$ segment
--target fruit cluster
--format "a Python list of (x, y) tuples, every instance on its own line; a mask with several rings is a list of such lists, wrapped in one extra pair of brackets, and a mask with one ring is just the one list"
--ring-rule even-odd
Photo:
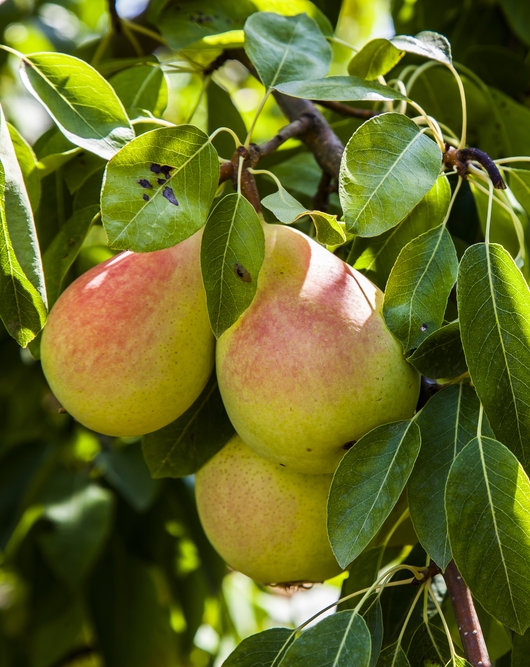
[(263, 583), (322, 581), (341, 571), (329, 546), (326, 529), (326, 501), (333, 473), (343, 455), (361, 436), (379, 424), (409, 418), (414, 412), (419, 389), (419, 374), (403, 359), (401, 347), (386, 328), (381, 313), (383, 294), (370, 281), (307, 236), (282, 225), (265, 225), (266, 253), (254, 301), (238, 321), (215, 342), (210, 329), (200, 269), (200, 232), (173, 248), (142, 254), (125, 252), (89, 270), (68, 287), (53, 308), (42, 338), (41, 355), (45, 375), (58, 400), (79, 422), (100, 433), (119, 436), (141, 435), (159, 429), (179, 417), (198, 397), (215, 365), (222, 399), (238, 434), (196, 474), (196, 493), (199, 513), (209, 539), (228, 564)]

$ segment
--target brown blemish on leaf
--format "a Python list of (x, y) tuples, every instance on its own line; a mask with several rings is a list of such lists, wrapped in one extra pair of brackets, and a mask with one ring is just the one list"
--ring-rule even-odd
[(252, 282), (252, 278), (250, 272), (242, 265), (236, 262), (233, 266), (234, 271), (237, 277), (238, 277), (244, 282), (248, 283)]

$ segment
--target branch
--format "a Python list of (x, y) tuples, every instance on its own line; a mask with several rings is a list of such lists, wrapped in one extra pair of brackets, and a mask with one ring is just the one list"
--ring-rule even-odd
[(491, 667), (491, 663), (480, 624), (469, 588), (465, 584), (453, 560), (451, 560), (443, 575), (446, 583), (460, 634), (466, 658), (473, 667)]
[(258, 154), (258, 159), (271, 153), (288, 140), (301, 135), (311, 128), (314, 121), (313, 117), (308, 114), (304, 114), (304, 115), (296, 119), (288, 125), (284, 127), (270, 140), (260, 145), (254, 147)]
[(471, 147), (458, 150), (452, 146), (446, 144), (446, 151), (443, 156), (443, 161), (446, 166), (456, 168), (457, 173), (463, 178), (467, 177), (469, 163), (473, 160), (479, 163), (486, 171), (492, 182), (495, 189), (506, 189), (506, 185), (494, 161), (490, 158), (488, 154), (476, 148)]

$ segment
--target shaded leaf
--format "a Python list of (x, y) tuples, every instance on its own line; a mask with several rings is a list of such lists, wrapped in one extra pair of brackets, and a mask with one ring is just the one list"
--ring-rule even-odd
[(418, 628), (414, 634), (407, 652), (407, 657), (411, 667), (424, 667), (427, 665), (430, 667), (444, 667), (451, 654), (446, 634), (440, 629), (430, 623), (429, 630), (424, 622)]
[(401, 646), (395, 643), (387, 647), (381, 652), (377, 663), (377, 667), (411, 667), (408, 659)]
[[(340, 596), (341, 598), (363, 589), (370, 587), (376, 579), (380, 568), (380, 558), (382, 554), (382, 547), (376, 547), (365, 549), (351, 564), (348, 569), (349, 573), (348, 578), (344, 580)], [(350, 609), (354, 609), (358, 603), (360, 598), (355, 597), (350, 600), (343, 602), (338, 606), (338, 610)]]
[(294, 631), (284, 628), (272, 628), (246, 638), (237, 647), (234, 651), (223, 663), (223, 667), (271, 667), (279, 665), (283, 654), (294, 638)]
[(108, 164), (105, 176), (101, 199), (103, 225), (106, 229), (111, 247), (144, 252), (170, 247), (191, 236), (202, 227), (206, 219), (217, 188), (219, 173), (217, 154), (205, 133), (190, 124), (171, 128), (161, 128), (142, 134), (120, 151)]
[(512, 29), (526, 44), (530, 46), (530, 8), (527, 3), (522, 3), (517, 0), (500, 0), (500, 4), (505, 14)]
[(152, 479), (142, 453), (140, 442), (123, 447), (113, 447), (103, 451), (96, 457), (95, 462), (108, 483), (118, 491), (137, 512), (144, 512), (151, 506), (160, 488), (160, 483)]
[(407, 359), (421, 374), (433, 379), (457, 377), (467, 372), (467, 365), (462, 345), (458, 320), (445, 326), (430, 334)]
[(511, 667), (527, 667), (528, 659), (530, 652), (530, 631), (527, 630), (523, 635), (515, 634), (513, 636), (513, 645), (512, 652)]
[(94, 154), (84, 151), (77, 151), (68, 162), (68, 166), (62, 170), (62, 175), (68, 188), (69, 192), (73, 194), (79, 190), (93, 174), (103, 169), (106, 165), (106, 161)]
[(282, 16), (268, 12), (258, 12), (249, 17), (245, 24), (245, 50), (256, 69), (262, 82), (267, 89), (283, 83), (308, 78), (318, 78), (327, 74), (331, 61), (331, 48), (314, 20), (305, 14), (299, 14), (293, 17)]
[(511, 169), (509, 172), (509, 185), (514, 195), (529, 215), (530, 215), (530, 171), (523, 169)]
[(72, 56), (61, 53), (44, 52), (24, 56), (20, 69), (21, 79), (28, 90), (47, 110), (65, 136), (75, 144), (108, 160), (127, 143), (134, 138), (134, 133), (122, 104), (109, 83), (93, 68), (85, 62)]
[(306, 0), (292, 0), (288, 3), (283, 0), (240, 0), (236, 3), (231, 0), (194, 0), (183, 5), (175, 1), (162, 3), (162, 8), (157, 12), (152, 10), (151, 19), (159, 28), (170, 46), (175, 50), (179, 50), (201, 39), (208, 39), (215, 35), (243, 28), (246, 18), (257, 11), (268, 11), (289, 15), (304, 13), (313, 18), (317, 23), (324, 34), (331, 35), (333, 31), (328, 19), (313, 3)]
[(393, 508), (405, 486), (421, 446), (420, 430), (412, 420), (379, 426), (361, 438), (345, 455), (334, 474), (328, 502), (328, 531), (333, 551), (341, 567), (345, 567), (361, 553), (377, 532)]
[(442, 324), (449, 294), (456, 280), (458, 269), (458, 260), (453, 242), (444, 225), (440, 225), (409, 242), (401, 251), (388, 279), (385, 294), (383, 313), (386, 324), (395, 337), (401, 342), (405, 352), (415, 348)]
[(151, 474), (154, 478), (165, 477), (184, 477), (194, 473), (225, 445), (235, 432), (227, 415), (219, 391), (214, 374), (197, 400), (182, 416), (164, 428), (144, 436), (142, 442), (143, 453)]
[(452, 64), (451, 48), (450, 44), (446, 37), (438, 33), (430, 31), (422, 31), (413, 37), (408, 35), (397, 35), (389, 41), (399, 50), (421, 56), (446, 64)]
[(466, 444), (476, 436), (480, 404), (472, 386), (459, 384), (450, 386), (434, 395), (427, 403), (416, 418), (416, 422), (421, 432), (422, 446), (408, 483), (408, 499), (412, 522), (421, 543), (433, 560), (444, 570), (452, 557), (448, 534), (444, 497), (447, 478), (453, 461)]
[(47, 304), (46, 291), (38, 240), (31, 205), (26, 188), (23, 175), (11, 137), (11, 133), (2, 108), (0, 105), (0, 160), (4, 168), (3, 185), (4, 193), (1, 198), (5, 201), (4, 214), (12, 247), (23, 273), (39, 294), (43, 304)]
[(6, 218), (5, 203), (5, 174), (3, 165), (0, 161), (0, 316), (7, 330), (20, 346), (25, 347), (37, 335), (44, 325), (47, 314), (46, 309), (40, 294), (25, 274), (18, 260), (14, 250)]
[(448, 477), (445, 497), (448, 527), (452, 553), (456, 564), (466, 583), (485, 610), (513, 630), (522, 634), (530, 625), (530, 481), (514, 455), (500, 442), (488, 437), (476, 437), (458, 455), (453, 464)]
[(98, 205), (92, 205), (75, 212), (62, 227), (46, 250), (43, 256), (43, 263), (48, 293), (49, 304), (51, 308), (61, 293), (63, 280), (76, 258), (83, 242), (99, 210)]
[(530, 406), (528, 399), (530, 379), (530, 294), (527, 283), (508, 252), (499, 245), (479, 243), (467, 249), (460, 263), (457, 292), (461, 337), (471, 378), (495, 434), (521, 461), (525, 469), (530, 463)]
[[(210, 135), (221, 125), (231, 128), (243, 143), (247, 133), (247, 129), (245, 123), (238, 110), (234, 104), (229, 92), (212, 80), (208, 84), (207, 95), (208, 123), (208, 134)], [(234, 138), (226, 132), (220, 132), (213, 138), (212, 142), (219, 155), (228, 159), (232, 156), (235, 150)]]
[(404, 95), (394, 88), (374, 82), (370, 82), (355, 76), (332, 76), (308, 81), (296, 80), (280, 85), (274, 85), (278, 91), (294, 97), (316, 100), (347, 101), (378, 101), (401, 100), (408, 99)]
[(402, 114), (386, 113), (366, 121), (353, 135), (347, 145), (342, 159), (339, 180), (339, 194), (348, 231), (360, 236), (376, 236), (395, 226), (416, 206), (432, 187), (438, 176), (441, 163), (441, 153), (439, 147), (421, 132), (414, 122)]
[(301, 634), (288, 649), (281, 663), (282, 667), (349, 667), (353, 664), (357, 667), (369, 667), (370, 661), (371, 641), (368, 629), (362, 617), (354, 611), (347, 610), (331, 615)]
[(113, 496), (109, 491), (88, 480), (83, 473), (71, 474), (58, 472), (41, 496), (40, 501), (44, 508), (43, 517), (50, 522), (50, 528), (39, 536), (40, 545), (51, 569), (59, 579), (70, 586), (75, 586), (84, 578), (100, 553), (111, 528), (113, 512)]
[(376, 237), (369, 238), (355, 237), (347, 262), (365, 275), (381, 289), (385, 290), (387, 280), (391, 270), (402, 248), (410, 241), (425, 232), (441, 224), (445, 218), (451, 195), (451, 189), (447, 178), (443, 174), (435, 182), (431, 189), (402, 221), (392, 229)]
[(133, 117), (146, 110), (159, 118), (167, 107), (168, 99), (168, 88), (165, 75), (159, 63), (145, 63), (123, 70), (112, 77), (110, 83), (127, 111)]
[(257, 290), (258, 277), (265, 254), (265, 240), (261, 221), (251, 204), (243, 196), (233, 193), (223, 198), (212, 211), (205, 228), (201, 246), (201, 266), (211, 327), (217, 338), (236, 321), (251, 303)]
[(373, 80), (391, 70), (399, 61), (403, 57), (404, 53), (395, 47), (388, 39), (373, 39), (366, 44), (353, 56), (348, 65), (348, 74), (368, 80)]

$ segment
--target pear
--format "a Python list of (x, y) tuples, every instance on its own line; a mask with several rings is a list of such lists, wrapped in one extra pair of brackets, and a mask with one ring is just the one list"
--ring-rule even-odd
[(136, 436), (156, 430), (175, 420), (196, 400), (212, 372), (214, 360), (214, 339), (209, 323), (200, 269), (200, 251), (201, 233), (199, 232), (172, 248), (146, 253), (124, 252), (84, 273), (65, 290), (52, 309), (42, 336), (41, 357), (43, 370), (51, 389), (66, 411), (82, 424), (100, 433), (115, 436)]
[(259, 456), (236, 435), (196, 475), (196, 497), (200, 519), (209, 540), (224, 560), (233, 568), (262, 583), (287, 584), (323, 581), (340, 573), (341, 569), (333, 555), (326, 531), (326, 505), (332, 475), (309, 475), (292, 472)]
[(388, 330), (381, 315), (383, 293), (365, 277), (307, 236), (292, 228), (279, 225), (265, 225), (266, 252), (254, 301), (238, 320), (219, 337), (216, 354), (219, 388), (230, 419), (245, 443), (259, 454), (296, 472), (321, 474), (333, 472), (347, 449), (371, 429), (381, 424), (410, 418), (414, 412), (419, 392), (420, 375), (403, 357), (401, 346)]

